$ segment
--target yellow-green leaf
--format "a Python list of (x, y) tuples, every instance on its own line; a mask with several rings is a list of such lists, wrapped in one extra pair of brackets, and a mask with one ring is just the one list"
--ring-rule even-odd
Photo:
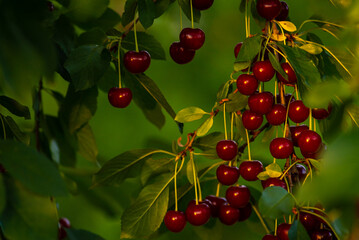
[(212, 128), (213, 124), (213, 118), (212, 116), (209, 118), (204, 122), (202, 124), (197, 130), (197, 136), (199, 137), (203, 136)]
[(282, 174), (282, 170), (280, 166), (276, 163), (273, 163), (271, 164), (266, 167), (266, 171), (269, 176), (269, 177), (273, 178), (277, 178), (281, 176)]
[(298, 29), (297, 28), (292, 22), (286, 21), (278, 21), (278, 22), (283, 29), (289, 32), (294, 32)]
[(271, 35), (271, 39), (276, 40), (274, 41), (279, 41), (280, 42), (285, 40), (286, 38), (286, 36), (282, 34), (278, 34), (274, 33)]
[(260, 173), (257, 175), (257, 178), (260, 180), (268, 180), (266, 179), (270, 178), (267, 171), (265, 171)]
[(178, 112), (175, 118), (175, 122), (176, 121), (183, 123), (194, 121), (202, 118), (204, 114), (210, 114), (197, 107), (189, 107), (184, 109), (183, 109)]
[(304, 44), (306, 45), (302, 45), (300, 48), (311, 54), (315, 55), (319, 54), (324, 50), (321, 47), (313, 44)]

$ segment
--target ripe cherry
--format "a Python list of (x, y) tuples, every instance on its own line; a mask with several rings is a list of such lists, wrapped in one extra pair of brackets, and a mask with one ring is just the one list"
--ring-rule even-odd
[(288, 234), (289, 232), (289, 230), (291, 226), (291, 224), (283, 223), (279, 225), (277, 229), (277, 236), (278, 236), (280, 240), (289, 240)]
[(69, 220), (66, 218), (60, 218), (59, 221), (58, 226), (59, 224), (58, 233), (58, 239), (61, 240), (66, 238), (67, 237), (67, 233), (65, 229), (66, 228), (71, 228), (71, 224)]
[(307, 231), (310, 231), (315, 230), (320, 228), (320, 221), (318, 221), (317, 217), (311, 214), (304, 212), (300, 212), (299, 215), (300, 222), (301, 222), (304, 227), (305, 227)]
[(274, 186), (281, 187), (286, 190), (287, 190), (287, 187), (285, 181), (281, 180), (277, 178), (270, 178), (261, 182), (262, 184), (263, 189), (267, 189), (266, 188)]
[(243, 42), (240, 42), (235, 46), (234, 51), (235, 58), (237, 58), (241, 48), (243, 44)]
[(249, 202), (250, 198), (250, 193), (249, 189), (245, 186), (243, 185), (239, 185), (241, 186), (232, 186), (227, 189), (226, 194), (226, 198), (229, 204), (233, 207), (238, 208), (242, 208), (246, 206)]
[(318, 229), (320, 230), (316, 230), (311, 233), (311, 239), (314, 240), (332, 240), (333, 238), (332, 233), (329, 231), (325, 229)]
[(132, 73), (142, 73), (146, 71), (150, 65), (151, 61), (151, 57), (149, 53), (146, 51), (138, 51), (140, 52), (133, 51), (129, 51), (125, 54), (124, 59), (124, 65), (127, 70)]
[(272, 140), (270, 144), (270, 151), (273, 157), (279, 159), (285, 159), (289, 157), (293, 152), (293, 145), (291, 141), (289, 139), (285, 138), (276, 138)]
[(281, 10), (281, 4), (279, 0), (258, 0), (257, 3), (256, 8), (259, 15), (268, 20), (272, 20), (273, 19), (279, 15)]
[(118, 108), (123, 108), (127, 107), (130, 103), (132, 99), (132, 93), (130, 89), (128, 88), (122, 88), (114, 87), (110, 89), (108, 93), (108, 98), (111, 105)]
[(299, 164), (296, 164), (295, 167), (297, 171), (297, 173), (292, 173), (292, 179), (295, 179), (297, 176), (299, 180), (300, 181), (302, 182), (305, 178), (307, 174), (307, 170), (306, 169), (303, 165)]
[(199, 10), (205, 10), (211, 7), (214, 1), (215, 0), (193, 0), (192, 3), (193, 7)]
[(244, 95), (250, 95), (254, 94), (258, 87), (258, 82), (256, 78), (252, 75), (246, 74), (241, 74), (237, 79), (237, 83), (236, 81), (238, 91)]
[(207, 223), (210, 218), (211, 214), (211, 210), (209, 206), (205, 203), (199, 203), (198, 205), (194, 204), (190, 204), (188, 205), (185, 213), (187, 221), (191, 224), (195, 226), (199, 226), (204, 224)]
[[(284, 99), (285, 103), (284, 101), (285, 106), (288, 106), (289, 102), (291, 103), (291, 102), (295, 101), (295, 97), (293, 96), (291, 95), (293, 94), (286, 94), (284, 95)], [(281, 103), (281, 98), (280, 94), (277, 94), (276, 98), (277, 102), (277, 103)]]
[(216, 150), (218, 157), (224, 160), (228, 160), (227, 161), (234, 159), (237, 156), (238, 152), (238, 146), (236, 142), (232, 140), (222, 140), (218, 142), (216, 146)]
[(208, 199), (212, 203), (210, 207), (211, 209), (211, 213), (212, 217), (217, 217), (219, 216), (219, 212), (220, 206), (226, 203), (227, 203), (227, 201), (226, 199), (221, 197), (217, 197), (213, 195), (210, 195), (205, 198)]
[(281, 2), (281, 9), (280, 13), (276, 18), (276, 20), (281, 21), (285, 21), (287, 18), (289, 14), (289, 8), (286, 2), (282, 1)]
[(240, 212), (238, 220), (240, 222), (247, 220), (251, 215), (252, 211), (252, 207), (250, 203), (248, 203), (245, 207), (241, 208), (239, 208), (239, 212)]
[(274, 76), (275, 75), (275, 71), (270, 61), (268, 60), (264, 60), (266, 61), (259, 61), (254, 64), (253, 69), (253, 73), (256, 79), (262, 82), (266, 82), (271, 80)]
[(301, 151), (307, 153), (311, 154), (317, 152), (321, 146), (322, 142), (322, 140), (319, 134), (314, 131), (308, 130), (304, 130), (299, 136), (298, 141), (298, 145)]
[(263, 171), (263, 165), (260, 161), (256, 160), (251, 160), (253, 161), (245, 161), (241, 163), (239, 168), (240, 174), (242, 177), (244, 179), (248, 181), (254, 181), (258, 180), (257, 175)]
[(192, 50), (196, 50), (200, 49), (203, 45), (205, 41), (205, 35), (203, 31), (201, 29), (197, 28), (193, 29), (194, 28), (185, 28), (181, 31), (180, 36), (180, 41), (183, 45), (184, 48)]
[(173, 60), (177, 63), (180, 64), (184, 64), (188, 63), (193, 60), (194, 56), (195, 56), (195, 52), (194, 50), (186, 49), (181, 42), (175, 42), (171, 44), (170, 49), (170, 55)]
[(251, 111), (261, 115), (266, 114), (269, 112), (270, 112), (274, 102), (274, 98), (271, 92), (262, 92), (260, 93), (256, 93), (252, 95), (248, 98), (248, 104)]
[(184, 228), (186, 224), (186, 218), (184, 213), (180, 211), (176, 211), (172, 210), (167, 212), (164, 218), (164, 221), (165, 225), (170, 231), (175, 232), (181, 232)]
[(323, 143), (322, 143), (318, 151), (314, 153), (309, 153), (301, 151), (302, 155), (306, 158), (317, 159), (321, 159), (324, 154), (327, 150), (327, 146)]
[(246, 129), (250, 130), (254, 130), (258, 129), (261, 125), (263, 121), (263, 116), (259, 114), (253, 112), (249, 110), (246, 110), (242, 115), (242, 119), (243, 125)]
[(268, 122), (272, 125), (277, 126), (275, 125), (280, 125), (284, 123), (286, 118), (286, 109), (283, 105), (279, 104), (275, 104), (271, 109), (266, 115), (266, 118)]
[(312, 110), (312, 114), (315, 119), (321, 120), (327, 118), (330, 114), (332, 110), (332, 106), (330, 103), (327, 109), (319, 108), (313, 108)]
[(240, 175), (239, 170), (237, 167), (231, 167), (227, 165), (223, 165), (223, 164), (219, 166), (216, 171), (216, 175), (219, 182), (224, 185), (232, 185), (236, 183), (237, 182)]
[(280, 240), (279, 237), (272, 235), (266, 235), (261, 239), (264, 240)]
[(232, 225), (238, 221), (240, 215), (240, 211), (238, 209), (231, 206), (227, 203), (226, 203), (222, 205), (221, 204), (219, 211), (219, 217), (220, 221), (226, 225)]
[(282, 63), (281, 66), (284, 71), (288, 76), (287, 75), (288, 79), (287, 81), (282, 75), (277, 72), (277, 76), (278, 80), (282, 82), (283, 83), (288, 84), (292, 84), (297, 82), (297, 78), (295, 73), (293, 69), (289, 63)]
[(292, 141), (294, 146), (298, 146), (298, 140), (301, 133), (306, 130), (309, 130), (309, 127), (305, 125), (301, 125), (297, 126), (290, 126), (290, 129)]
[(296, 100), (291, 103), (290, 102), (288, 115), (291, 120), (296, 123), (300, 123), (305, 121), (309, 116), (309, 108), (306, 107), (301, 100)]
[(71, 224), (69, 220), (70, 219), (64, 218), (60, 218), (59, 221), (60, 226), (64, 227), (65, 228), (71, 228)]

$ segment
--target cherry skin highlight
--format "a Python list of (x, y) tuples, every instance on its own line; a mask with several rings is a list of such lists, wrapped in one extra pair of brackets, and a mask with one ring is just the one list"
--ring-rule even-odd
[(146, 51), (141, 51), (137, 52), (133, 51), (127, 51), (124, 57), (124, 65), (127, 70), (132, 73), (142, 73), (146, 71), (150, 65), (151, 61), (151, 58), (150, 54)]
[(108, 93), (108, 99), (111, 105), (118, 108), (123, 108), (127, 107), (130, 103), (132, 99), (132, 93), (130, 89), (128, 88), (122, 88), (114, 87), (110, 89)]
[(173, 60), (177, 63), (180, 64), (184, 64), (188, 63), (192, 61), (195, 55), (195, 51), (194, 50), (186, 49), (181, 42), (175, 42), (171, 44), (170, 49), (170, 55)]
[(285, 138), (276, 138), (272, 140), (270, 144), (270, 151), (273, 157), (279, 159), (285, 159), (289, 157), (293, 152), (293, 145), (291, 141), (289, 139)]
[(283, 105), (279, 104), (275, 104), (267, 114), (266, 113), (266, 118), (267, 120), (270, 124), (275, 126), (280, 125), (284, 123), (286, 118), (286, 109)]
[(254, 94), (258, 87), (258, 82), (256, 78), (252, 75), (246, 74), (241, 74), (237, 79), (237, 83), (236, 81), (238, 91), (242, 94), (245, 95), (250, 95)]
[(218, 142), (216, 146), (216, 150), (218, 157), (224, 160), (228, 160), (227, 161), (234, 159), (237, 156), (238, 152), (238, 146), (236, 142), (232, 140), (222, 140)]
[(192, 50), (196, 50), (200, 49), (203, 45), (205, 41), (205, 34), (201, 29), (197, 28), (194, 29), (190, 28), (185, 28), (181, 31), (180, 36), (180, 41), (183, 45), (184, 48)]
[(248, 98), (248, 104), (251, 111), (256, 113), (259, 114), (266, 114), (271, 111), (274, 101), (274, 96), (269, 92), (262, 92), (260, 93), (256, 93), (252, 95)]
[(240, 211), (238, 209), (231, 206), (227, 203), (226, 203), (222, 205), (221, 204), (219, 211), (219, 218), (222, 223), (226, 225), (232, 225), (238, 221), (240, 215)]
[(254, 181), (258, 180), (257, 175), (263, 171), (263, 165), (260, 161), (256, 160), (251, 160), (253, 161), (245, 161), (241, 163), (239, 168), (240, 174), (242, 177), (244, 179), (248, 181)]
[(289, 108), (288, 115), (291, 120), (296, 123), (300, 123), (305, 121), (309, 116), (310, 111), (309, 108), (307, 108), (301, 100), (297, 100), (290, 103)]
[(288, 76), (287, 75), (288, 79), (287, 81), (282, 75), (277, 72), (277, 76), (278, 80), (285, 84), (293, 84), (297, 82), (297, 78), (295, 73), (293, 69), (290, 65), (289, 63), (282, 63), (281, 66), (284, 71)]
[(253, 69), (253, 73), (256, 79), (262, 82), (266, 82), (271, 80), (274, 76), (275, 75), (275, 71), (271, 64), (269, 60), (264, 60), (266, 61), (259, 61), (254, 64)]
[(243, 185), (239, 185), (241, 186), (233, 186), (228, 188), (226, 192), (226, 198), (228, 202), (230, 205), (231, 206), (235, 208), (242, 208), (246, 206), (249, 202), (250, 198), (250, 193), (249, 189), (245, 186)]
[(248, 130), (255, 130), (259, 128), (262, 124), (263, 120), (263, 116), (259, 114), (253, 112), (249, 110), (247, 110), (242, 114), (242, 118), (243, 126)]
[(237, 182), (240, 175), (239, 170), (237, 167), (231, 167), (227, 165), (223, 165), (223, 164), (217, 168), (216, 173), (217, 178), (220, 183), (227, 186), (235, 184)]
[(281, 8), (281, 4), (279, 0), (258, 0), (257, 3), (256, 8), (259, 15), (264, 18), (268, 20), (271, 20), (275, 18), (280, 14)]
[(164, 220), (165, 225), (170, 231), (175, 232), (181, 232), (184, 228), (186, 224), (186, 218), (184, 213), (180, 211), (176, 211), (172, 210), (166, 213)]

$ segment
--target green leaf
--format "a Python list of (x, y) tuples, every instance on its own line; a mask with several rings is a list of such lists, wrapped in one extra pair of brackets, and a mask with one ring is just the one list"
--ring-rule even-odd
[(213, 124), (213, 116), (210, 117), (201, 124), (201, 126), (197, 129), (196, 133), (198, 137), (200, 137), (206, 135), (208, 131), (212, 128)]
[(34, 149), (27, 146), (19, 142), (11, 141), (0, 141), (0, 161), (11, 175), (22, 183), (28, 189), (36, 193), (47, 196), (67, 196), (67, 190), (64, 182), (60, 175), (58, 170), (52, 162), (43, 155), (39, 153)]
[(31, 118), (29, 108), (26, 106), (22, 105), (15, 100), (11, 98), (4, 96), (0, 96), (0, 105), (1, 105), (11, 112), (13, 114), (20, 117), (24, 117), (25, 119), (29, 119)]
[(312, 44), (306, 44), (301, 46), (300, 47), (300, 48), (311, 54), (315, 55), (320, 54), (323, 50), (320, 46)]
[(169, 196), (169, 190), (168, 186), (171, 182), (173, 180), (173, 176), (169, 174), (161, 175), (154, 183), (143, 188), (138, 197), (136, 201), (128, 208), (124, 212), (122, 216), (122, 227), (121, 238), (141, 238), (149, 235), (156, 231), (160, 226), (167, 211)]
[(269, 177), (273, 178), (277, 178), (281, 176), (282, 174), (282, 170), (280, 166), (276, 163), (273, 163), (271, 164), (266, 167), (266, 171), (269, 176)]
[(228, 95), (228, 97), (229, 101), (225, 102), (217, 108), (221, 111), (223, 111), (224, 107), (224, 103), (226, 112), (235, 112), (240, 110), (246, 107), (248, 103), (248, 97), (238, 92), (233, 92)]
[(4, 178), (3, 174), (0, 174), (0, 216), (1, 216), (6, 206), (7, 199), (6, 192), (6, 188), (4, 180)]
[(97, 160), (98, 151), (97, 146), (95, 139), (95, 137), (89, 124), (87, 124), (78, 131), (76, 133), (77, 138), (78, 142), (78, 152), (86, 159), (92, 162), (96, 162)]
[(322, 134), (323, 139), (327, 142), (332, 142), (338, 135), (342, 133), (342, 124), (345, 114), (345, 104), (339, 104), (335, 102), (332, 102), (332, 109), (331, 113), (328, 118), (321, 120), (318, 121), (319, 123), (320, 130)]
[(13, 134), (16, 138), (18, 140), (26, 144), (29, 144), (30, 142), (30, 136), (20, 130), (20, 129), (16, 123), (10, 116), (6, 116), (4, 119), (7, 125), (11, 130)]
[(103, 45), (107, 39), (107, 36), (104, 31), (98, 28), (95, 28), (83, 33), (78, 37), (77, 42), (77, 46), (86, 45)]
[(266, 180), (270, 178), (270, 176), (269, 176), (267, 171), (262, 171), (264, 172), (259, 173), (257, 176), (258, 179), (263, 181)]
[(64, 66), (70, 75), (74, 86), (76, 91), (83, 90), (93, 87), (100, 79), (106, 71), (109, 65), (111, 58), (110, 54), (107, 49), (100, 45), (92, 44), (94, 45), (84, 45), (79, 47), (72, 51)]
[(227, 97), (231, 83), (230, 81), (225, 82), (227, 83), (222, 84), (217, 93), (217, 100), (218, 102), (222, 100), (223, 99), (227, 98)]
[(274, 137), (274, 134), (276, 130), (276, 128), (272, 126), (270, 126), (270, 127), (266, 129), (264, 133), (262, 138), (262, 142), (267, 142), (271, 141)]
[(125, 10), (122, 16), (122, 24), (123, 26), (127, 26), (129, 23), (133, 21), (135, 16), (137, 4), (137, 0), (127, 0), (125, 6)]
[(61, 106), (61, 105), (64, 101), (65, 99), (63, 95), (61, 93), (51, 89), (45, 88), (47, 89), (43, 89), (52, 96), (56, 101), (59, 106)]
[(300, 221), (296, 220), (291, 224), (290, 230), (289, 228), (288, 236), (290, 240), (309, 240), (311, 239), (308, 234), (306, 230), (303, 225), (302, 225)]
[[(188, 19), (189, 20), (191, 21), (191, 13), (190, 0), (178, 0), (178, 2), (182, 10)], [(201, 12), (198, 10), (194, 8), (193, 9), (193, 18), (194, 22), (199, 22), (201, 17)]]
[(189, 183), (193, 185), (194, 182), (193, 179), (194, 181), (193, 176), (193, 171), (194, 163), (195, 165), (193, 158), (191, 161), (190, 159), (187, 163), (186, 170), (187, 179)]
[(183, 109), (178, 112), (174, 120), (182, 123), (191, 122), (202, 118), (204, 114), (210, 114), (200, 109), (202, 108), (194, 107), (190, 107)]
[(265, 189), (262, 194), (261, 198), (259, 200), (259, 211), (262, 213), (263, 217), (267, 217), (273, 219), (279, 218), (283, 215), (290, 214), (294, 205), (294, 200), (292, 196), (285, 190), (283, 188), (274, 186), (275, 187), (270, 187)]
[(217, 143), (225, 138), (224, 134), (220, 132), (215, 132), (211, 133), (202, 137), (197, 137), (193, 143), (193, 147), (195, 147), (200, 149), (203, 151), (216, 148)]
[(314, 167), (315, 168), (319, 170), (321, 169), (321, 165), (322, 165), (320, 161), (313, 159), (309, 159), (310, 162)]
[(245, 7), (247, 0), (241, 0), (239, 8), (240, 12), (243, 13), (245, 12)]
[(246, 69), (251, 65), (251, 61), (245, 61), (241, 62), (235, 62), (234, 65), (234, 71), (237, 72), (238, 72), (242, 70)]
[(253, 17), (256, 23), (259, 27), (259, 29), (263, 29), (264, 28), (266, 23), (266, 19), (265, 19), (259, 15), (257, 10), (256, 7), (256, 3), (255, 1), (251, 1), (251, 9), (250, 9), (252, 17)]
[(172, 157), (154, 158), (151, 157), (146, 159), (145, 163), (142, 168), (140, 176), (141, 182), (144, 186), (146, 184), (149, 179), (153, 176), (159, 175), (164, 173), (173, 172), (174, 172), (175, 163), (174, 161), (174, 157)]
[[(140, 50), (146, 50), (150, 54), (152, 59), (165, 60), (166, 58), (165, 50), (163, 48), (160, 42), (153, 36), (145, 32), (137, 32), (137, 34), (138, 46)], [(128, 50), (132, 50), (133, 52), (136, 48), (135, 45), (134, 33), (132, 30), (122, 41), (122, 47)]]
[(103, 240), (105, 239), (101, 237), (96, 234), (90, 232), (85, 230), (82, 230), (71, 228), (67, 229), (66, 230), (67, 234), (67, 238), (70, 240), (84, 240), (82, 239), (91, 240)]
[(282, 76), (287, 80), (288, 80), (288, 78), (287, 74), (283, 69), (281, 66), (281, 65), (278, 60), (274, 55), (274, 54), (269, 51), (268, 50), (269, 59), (274, 69)]
[(260, 52), (261, 48), (261, 44), (262, 40), (261, 35), (257, 35), (255, 36), (246, 38), (244, 41), (240, 51), (240, 55), (239, 53), (235, 62), (238, 63), (252, 61), (255, 56)]
[(76, 22), (84, 23), (90, 21), (94, 20), (102, 16), (102, 15), (106, 10), (109, 3), (109, 0), (94, 0), (90, 1), (84, 0), (71, 0), (68, 8), (67, 15), (69, 17)]
[(238, 135), (240, 135), (235, 139), (245, 139), (246, 137), (246, 133), (245, 128), (242, 121), (242, 118), (240, 117), (236, 114), (235, 113), (234, 123), (235, 127), (237, 130)]
[(161, 16), (169, 7), (174, 1), (175, 3), (175, 0), (158, 0), (156, 1), (155, 2), (155, 18), (157, 18)]
[(278, 21), (279, 25), (285, 30), (289, 32), (294, 32), (298, 29), (297, 28), (292, 22), (288, 21)]
[(142, 25), (145, 29), (149, 28), (153, 24), (155, 17), (155, 5), (153, 1), (154, 0), (138, 0), (138, 7), (139, 19)]
[(78, 25), (87, 30), (90, 30), (96, 28), (101, 29), (106, 32), (113, 28), (118, 24), (121, 22), (121, 18), (119, 14), (114, 10), (110, 8), (107, 8), (103, 14), (98, 18), (88, 22), (82, 23), (81, 23)]

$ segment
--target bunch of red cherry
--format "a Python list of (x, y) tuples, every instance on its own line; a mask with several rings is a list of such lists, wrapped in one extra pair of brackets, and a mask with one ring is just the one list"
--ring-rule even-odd
[(60, 218), (58, 224), (58, 239), (61, 240), (65, 239), (67, 237), (67, 233), (65, 229), (66, 228), (71, 228), (71, 224), (69, 220), (70, 219), (64, 218)]

